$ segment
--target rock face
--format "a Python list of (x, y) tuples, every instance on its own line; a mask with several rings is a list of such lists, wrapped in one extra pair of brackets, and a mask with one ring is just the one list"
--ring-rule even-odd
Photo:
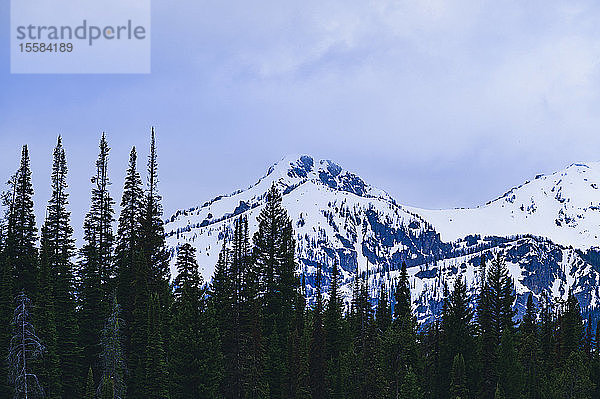
[(572, 288), (585, 312), (594, 312), (599, 300), (599, 254), (591, 248), (598, 245), (600, 232), (600, 194), (595, 186), (600, 184), (600, 164), (572, 165), (564, 171), (547, 176), (538, 176), (535, 180), (513, 189), (503, 196), (479, 208), (433, 211), (401, 206), (386, 193), (369, 185), (359, 177), (329, 160), (318, 160), (306, 155), (285, 158), (271, 167), (266, 175), (248, 189), (217, 197), (197, 207), (178, 211), (166, 221), (167, 240), (174, 256), (179, 245), (187, 241), (197, 248), (201, 272), (207, 281), (211, 278), (223, 240), (231, 233), (233, 220), (242, 213), (248, 217), (251, 234), (257, 229), (256, 220), (270, 185), (275, 184), (283, 194), (283, 204), (293, 221), (296, 235), (299, 272), (305, 275), (310, 301), (317, 264), (323, 264), (326, 289), (334, 261), (339, 261), (343, 282), (342, 291), (349, 300), (353, 280), (357, 273), (368, 277), (373, 299), (378, 295), (377, 287), (384, 283), (388, 288), (393, 286), (403, 260), (408, 265), (413, 303), (420, 321), (426, 322), (440, 313), (445, 284), (451, 287), (456, 277), (464, 278), (474, 299), (481, 281), (480, 259), (483, 255), (490, 260), (498, 251), (504, 256), (516, 286), (518, 318), (522, 314), (529, 292), (539, 301), (543, 296), (564, 298)]

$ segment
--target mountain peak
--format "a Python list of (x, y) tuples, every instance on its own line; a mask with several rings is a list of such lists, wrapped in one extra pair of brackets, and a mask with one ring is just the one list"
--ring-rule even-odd
[(308, 181), (318, 185), (323, 185), (333, 190), (345, 191), (363, 197), (376, 197), (391, 201), (393, 200), (385, 191), (375, 188), (368, 184), (356, 174), (345, 169), (335, 162), (328, 159), (317, 160), (312, 156), (305, 154), (299, 154), (295, 155), (289, 155), (284, 157), (269, 168), (265, 176), (258, 181), (253, 187), (267, 183), (270, 184), (276, 184), (284, 193)]
[(533, 179), (511, 189), (501, 196), (483, 206), (469, 209), (437, 210), (413, 210), (435, 226), (445, 240), (452, 241), (469, 234), (505, 236), (531, 234), (549, 238), (558, 244), (585, 249), (600, 246), (600, 235), (597, 227), (600, 223), (600, 162), (588, 162), (584, 163), (574, 163), (559, 171), (549, 174), (539, 174)]

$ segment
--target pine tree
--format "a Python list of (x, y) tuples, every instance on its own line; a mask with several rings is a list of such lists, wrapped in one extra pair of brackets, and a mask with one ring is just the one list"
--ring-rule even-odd
[(422, 399), (422, 392), (419, 385), (417, 374), (410, 368), (404, 375), (398, 394), (396, 397), (400, 399)]
[(411, 307), (411, 297), (407, 272), (405, 263), (403, 262), (398, 283), (396, 285), (394, 295), (394, 313), (395, 317), (383, 341), (383, 352), (386, 369), (385, 378), (390, 388), (392, 396), (397, 396), (402, 394), (402, 385), (406, 383), (406, 378), (409, 378), (407, 373), (417, 373), (418, 359), (416, 336), (416, 322), (412, 314)]
[(95, 376), (101, 376), (99, 358), (101, 352), (100, 337), (103, 326), (103, 322), (109, 311), (108, 299), (111, 291), (113, 235), (112, 231), (113, 213), (113, 201), (108, 190), (110, 183), (108, 177), (108, 164), (109, 148), (104, 133), (99, 143), (99, 154), (96, 164), (96, 173), (92, 178), (93, 187), (90, 209), (84, 221), (84, 237), (85, 243), (81, 251), (80, 278), (81, 282), (80, 291), (80, 343), (83, 353), (83, 365), (92, 367)]
[[(51, 179), (52, 194), (48, 203), (45, 222), (42, 228), (40, 255), (40, 284), (42, 300), (41, 306), (47, 325), (40, 325), (40, 333), (47, 347), (46, 361), (58, 355), (57, 367), (58, 372), (56, 377), (59, 381), (60, 388), (51, 389), (59, 396), (70, 397), (78, 397), (80, 384), (80, 352), (78, 346), (78, 336), (79, 332), (76, 313), (74, 271), (72, 260), (75, 250), (73, 235), (73, 229), (70, 224), (70, 213), (67, 208), (68, 204), (67, 166), (65, 153), (60, 135), (53, 153), (53, 165)], [(47, 371), (52, 369), (48, 364)], [(52, 391), (47, 391), (47, 395)]]
[[(474, 329), (472, 324), (473, 312), (469, 305), (469, 299), (463, 278), (459, 276), (455, 281), (452, 293), (448, 295), (445, 301), (445, 305), (442, 314), (441, 328), (440, 359), (440, 368), (442, 381), (447, 381), (443, 389), (445, 391), (449, 389), (449, 384), (451, 380), (450, 373), (456, 355), (460, 354), (464, 358), (463, 362), (467, 365), (473, 365), (475, 355), (474, 348), (475, 344), (474, 335)], [(471, 367), (471, 369), (464, 369), (469, 381), (473, 379), (474, 371)]]
[(407, 267), (404, 261), (402, 263), (399, 280), (394, 295), (394, 314), (395, 318), (397, 318), (411, 313), (411, 301), (409, 285), (408, 280)]
[(102, 332), (101, 340), (102, 344), (102, 351), (101, 355), (103, 376), (100, 389), (103, 392), (110, 394), (109, 398), (120, 399), (125, 398), (126, 390), (125, 380), (126, 364), (123, 351), (122, 332), (123, 321), (121, 318), (121, 310), (116, 298), (113, 296), (111, 311), (104, 328)]
[(480, 332), (480, 360), (482, 365), (480, 395), (484, 398), (491, 398), (494, 394), (497, 385), (498, 377), (497, 363), (498, 355), (498, 350), (503, 333), (514, 328), (513, 315), (514, 289), (512, 280), (509, 276), (503, 258), (498, 254), (486, 272), (486, 279), (481, 294), (478, 307), (478, 321)]
[(380, 335), (383, 335), (391, 325), (392, 321), (392, 314), (391, 309), (388, 298), (388, 293), (384, 283), (380, 288), (380, 290), (376, 312), (376, 318), (377, 328)]
[(115, 254), (115, 268), (117, 280), (116, 289), (117, 298), (122, 306), (122, 316), (124, 321), (123, 332), (126, 359), (132, 360), (132, 364), (136, 364), (138, 360), (135, 356), (135, 351), (131, 344), (132, 326), (134, 325), (133, 314), (135, 295), (135, 273), (140, 263), (140, 247), (141, 211), (143, 194), (141, 178), (137, 170), (137, 154), (134, 146), (130, 152), (129, 164), (126, 174), (121, 202), (121, 212), (119, 216)]
[[(140, 222), (140, 260), (134, 271), (133, 306), (132, 315), (133, 319), (132, 332), (130, 339), (130, 353), (132, 368), (132, 377), (129, 385), (130, 395), (134, 398), (142, 398), (147, 390), (139, 384), (148, 373), (147, 367), (162, 367), (160, 363), (147, 364), (144, 360), (145, 356), (145, 350), (150, 333), (148, 326), (150, 297), (155, 295), (157, 302), (156, 310), (160, 313), (154, 318), (161, 324), (157, 326), (161, 336), (169, 336), (169, 310), (172, 300), (172, 296), (169, 285), (170, 276), (168, 263), (169, 254), (166, 248), (162, 213), (161, 198), (158, 192), (158, 165), (154, 129), (152, 129), (150, 152), (148, 159), (148, 165), (147, 188), (143, 198)], [(162, 370), (155, 370), (150, 373), (162, 375)], [(167, 350), (162, 348), (163, 354)]]
[(281, 196), (276, 187), (272, 186), (268, 192), (265, 206), (258, 217), (258, 230), (253, 238), (254, 246), (253, 255), (259, 272), (260, 288), (260, 297), (263, 303), (262, 312), (262, 334), (266, 347), (265, 376), (267, 380), (271, 397), (280, 398), (288, 392), (291, 379), (288, 361), (291, 357), (288, 344), (292, 330), (295, 301), (299, 286), (299, 282), (295, 274), (296, 266), (294, 259), (295, 246), (291, 221), (281, 203)]
[(35, 302), (38, 292), (37, 282), (38, 278), (37, 251), (35, 247), (37, 236), (33, 203), (33, 189), (31, 178), (30, 160), (27, 146), (25, 145), (22, 150), (21, 162), (18, 170), (8, 183), (11, 191), (7, 198), (8, 206), (8, 218), (6, 252), (6, 261), (14, 274), (13, 285), (13, 295), (19, 295), (22, 291)]
[(176, 265), (178, 273), (174, 283), (175, 289), (175, 295), (171, 349), (172, 353), (170, 362), (174, 386), (172, 398), (217, 398), (221, 387), (222, 367), (222, 361), (218, 348), (220, 343), (212, 337), (218, 336), (215, 332), (214, 314), (209, 314), (204, 298), (204, 283), (199, 273), (196, 259), (195, 250), (188, 242), (179, 247)]
[(345, 336), (343, 314), (343, 304), (339, 289), (339, 273), (337, 260), (333, 264), (329, 295), (329, 300), (325, 308), (323, 324), (325, 341), (325, 358), (327, 365), (327, 370), (328, 386), (330, 390), (330, 397), (337, 398), (342, 397), (344, 390), (341, 372), (341, 356), (344, 349), (344, 342), (348, 339)]

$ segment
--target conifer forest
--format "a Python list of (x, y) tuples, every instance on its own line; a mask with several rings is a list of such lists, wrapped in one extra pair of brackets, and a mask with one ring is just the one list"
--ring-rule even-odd
[[(52, 169), (46, 174), (52, 189), (43, 221), (35, 220), (32, 177), (28, 147), (23, 145), (21, 159), (3, 192), (0, 249), (0, 398), (29, 399), (324, 399), (328, 398), (369, 399), (533, 399), (600, 398), (600, 335), (593, 320), (584, 319), (576, 297), (570, 291), (565, 302), (551, 298), (535, 303), (530, 294), (523, 318), (515, 318), (515, 286), (501, 254), (480, 258), (481, 283), (473, 299), (461, 277), (445, 288), (442, 311), (432, 322), (417, 323), (405, 263), (393, 284), (368, 288), (369, 280), (356, 272), (350, 299), (342, 294), (337, 263), (326, 286), (319, 265), (309, 299), (305, 277), (297, 266), (295, 231), (276, 186), (269, 190), (257, 221), (259, 229), (251, 236), (245, 215), (239, 215), (222, 248), (211, 281), (203, 280), (195, 247), (185, 242), (172, 254), (165, 243), (159, 169), (155, 135), (151, 130), (148, 159), (138, 159), (135, 146), (131, 151), (126, 171), (109, 171), (110, 146), (104, 134), (100, 139), (88, 208), (83, 227), (83, 245), (77, 248), (70, 216), (67, 155), (60, 136), (53, 151)], [(123, 187), (121, 199), (112, 198), (111, 186)], [(124, 176), (124, 182), (110, 181), (109, 176)], [(171, 274), (170, 262), (175, 256), (176, 273)]]

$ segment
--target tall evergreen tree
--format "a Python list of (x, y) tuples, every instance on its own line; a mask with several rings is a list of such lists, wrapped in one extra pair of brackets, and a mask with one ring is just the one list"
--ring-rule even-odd
[(473, 312), (469, 305), (469, 299), (463, 278), (459, 276), (455, 281), (453, 290), (446, 300), (441, 323), (442, 341), (440, 344), (440, 368), (442, 381), (448, 381), (443, 388), (445, 392), (450, 388), (449, 384), (451, 380), (450, 373), (455, 357), (460, 354), (463, 359), (463, 364), (471, 366), (471, 368), (463, 370), (472, 382), (474, 374), (472, 367), (475, 361), (474, 341), (474, 328), (472, 324)]
[(15, 296), (23, 292), (35, 303), (38, 292), (37, 282), (38, 277), (37, 251), (35, 247), (37, 235), (33, 205), (33, 188), (31, 180), (31, 172), (28, 148), (25, 144), (22, 149), (20, 166), (16, 173), (9, 182), (10, 192), (7, 197), (8, 207), (8, 218), (6, 252), (6, 262), (14, 274), (13, 285), (13, 295)]
[[(40, 255), (40, 281), (41, 295), (44, 299), (42, 305), (45, 310), (47, 326), (40, 325), (40, 333), (46, 343), (47, 351), (46, 360), (55, 351), (58, 358), (57, 366), (59, 370), (57, 376), (62, 386), (57, 394), (66, 397), (78, 397), (81, 382), (80, 359), (80, 352), (78, 346), (78, 337), (79, 331), (76, 313), (74, 266), (72, 262), (72, 258), (75, 252), (75, 247), (68, 206), (67, 166), (65, 153), (60, 135), (53, 153), (53, 163), (51, 179), (52, 194), (48, 202), (45, 222), (42, 228)], [(43, 332), (48, 329), (48, 337)], [(56, 337), (51, 336), (56, 333)]]
[(99, 356), (101, 352), (100, 337), (103, 326), (103, 321), (108, 314), (109, 306), (107, 302), (111, 292), (113, 239), (112, 227), (113, 217), (113, 201), (109, 192), (108, 164), (109, 148), (104, 133), (100, 140), (98, 158), (96, 162), (96, 172), (92, 179), (93, 188), (90, 209), (84, 221), (84, 239), (85, 243), (81, 251), (80, 280), (80, 343), (83, 353), (83, 367), (91, 366), (94, 371), (93, 375), (98, 379), (101, 375), (100, 371)]
[(116, 289), (117, 298), (122, 307), (122, 316), (124, 321), (123, 332), (126, 359), (132, 360), (132, 364), (136, 364), (138, 360), (135, 356), (136, 352), (131, 344), (132, 326), (134, 326), (133, 313), (136, 290), (131, 287), (136, 287), (135, 274), (140, 264), (140, 254), (141, 242), (140, 238), (142, 202), (143, 194), (141, 178), (137, 170), (137, 154), (134, 146), (130, 152), (129, 163), (126, 174), (121, 202), (121, 210), (118, 222), (117, 236), (115, 253)]
[(398, 283), (395, 290), (394, 295), (394, 317), (397, 318), (411, 313), (411, 301), (407, 270), (406, 264), (403, 260), (402, 264)]
[(388, 297), (388, 292), (386, 288), (385, 283), (383, 283), (380, 288), (379, 296), (376, 311), (376, 318), (377, 328), (380, 335), (383, 335), (391, 325), (392, 321), (392, 315), (391, 308)]
[(394, 295), (394, 319), (391, 327), (385, 335), (383, 345), (384, 360), (386, 365), (386, 379), (391, 391), (391, 395), (397, 397), (405, 392), (412, 383), (413, 374), (418, 373), (418, 357), (416, 337), (416, 322), (412, 314), (411, 305), (411, 297), (408, 276), (405, 263), (403, 262), (398, 283), (396, 285)]
[(195, 250), (188, 242), (179, 247), (176, 265), (178, 273), (174, 283), (175, 289), (175, 295), (171, 349), (172, 354), (170, 362), (174, 386), (172, 398), (217, 398), (221, 387), (222, 367), (222, 361), (219, 350), (215, 352), (220, 343), (215, 337), (215, 329), (214, 314), (209, 314), (204, 299), (204, 283), (199, 273), (196, 259)]
[(480, 394), (481, 398), (492, 398), (495, 392), (498, 380), (498, 372), (497, 368), (498, 350), (503, 333), (514, 328), (513, 318), (514, 314), (513, 305), (515, 299), (513, 283), (509, 275), (503, 258), (498, 254), (486, 272), (486, 278), (479, 302), (478, 309), (478, 321), (480, 332), (480, 360), (482, 364)]
[[(148, 315), (150, 297), (155, 295), (158, 302), (157, 310), (160, 314), (155, 318), (160, 324), (158, 328), (162, 337), (169, 335), (169, 310), (172, 300), (169, 284), (170, 275), (168, 262), (169, 254), (166, 248), (162, 212), (161, 198), (158, 192), (158, 164), (154, 129), (152, 129), (150, 151), (148, 158), (147, 183), (147, 188), (143, 198), (140, 221), (140, 260), (134, 269), (133, 304), (132, 314), (133, 322), (130, 338), (130, 355), (132, 367), (132, 379), (129, 385), (130, 393), (133, 398), (144, 398), (144, 388), (138, 385), (148, 372), (147, 368), (152, 366), (145, 363), (145, 350), (149, 334), (148, 327), (149, 313)], [(151, 373), (162, 374), (161, 370), (156, 370)]]
[(343, 383), (341, 366), (341, 358), (344, 348), (344, 343), (347, 339), (345, 332), (343, 314), (343, 304), (339, 289), (339, 272), (337, 260), (333, 264), (329, 293), (329, 300), (325, 308), (323, 324), (325, 343), (325, 353), (327, 368), (326, 374), (330, 391), (329, 397), (336, 398), (343, 397), (344, 388)]
[(295, 274), (296, 266), (294, 259), (295, 245), (291, 221), (285, 210), (281, 204), (282, 198), (274, 184), (267, 193), (265, 206), (258, 217), (258, 229), (253, 238), (254, 245), (253, 254), (259, 272), (261, 285), (260, 290), (260, 296), (263, 303), (262, 314), (263, 326), (262, 331), (266, 347), (265, 376), (268, 383), (271, 398), (282, 398), (288, 390), (291, 379), (288, 360), (291, 356), (288, 343), (291, 336), (294, 312), (294, 308), (299, 287), (299, 281)]
[(323, 303), (321, 289), (322, 267), (319, 263), (315, 284), (316, 300), (313, 312), (313, 316), (312, 337), (310, 349), (310, 368), (309, 370), (312, 399), (324, 399), (328, 397), (327, 393), (326, 378), (325, 339), (325, 333), (323, 327)]

